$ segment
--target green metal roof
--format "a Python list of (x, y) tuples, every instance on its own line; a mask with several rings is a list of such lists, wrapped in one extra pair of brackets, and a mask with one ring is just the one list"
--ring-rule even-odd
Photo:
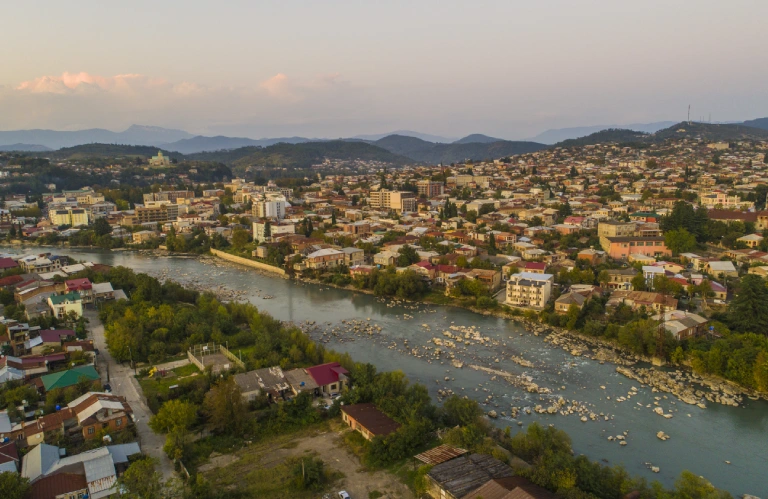
[(58, 388), (64, 388), (75, 385), (83, 377), (90, 380), (96, 380), (101, 378), (92, 365), (86, 365), (77, 367), (69, 370), (57, 372), (40, 377), (46, 391)]
[(68, 301), (72, 302), (81, 300), (81, 295), (77, 292), (66, 293), (68, 294), (58, 295), (53, 295), (49, 298), (52, 304), (57, 305), (62, 303)]

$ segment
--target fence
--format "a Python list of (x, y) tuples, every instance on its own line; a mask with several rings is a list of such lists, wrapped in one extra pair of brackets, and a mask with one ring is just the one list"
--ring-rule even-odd
[[(229, 351), (224, 345), (214, 343), (210, 344), (205, 344), (195, 345), (190, 348), (187, 353), (188, 359), (202, 371), (205, 371), (206, 367), (204, 357), (217, 354), (221, 354), (240, 368), (245, 369), (244, 363), (236, 356)], [(214, 371), (218, 371), (217, 370), (214, 366)]]
[(228, 261), (246, 266), (249, 266), (257, 269), (282, 275), (286, 274), (286, 270), (246, 258), (240, 257), (215, 249), (209, 249), (213, 255)]

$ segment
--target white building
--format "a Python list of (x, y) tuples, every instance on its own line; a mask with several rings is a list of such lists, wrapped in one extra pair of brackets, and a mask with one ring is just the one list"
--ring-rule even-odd
[(554, 277), (552, 274), (542, 274), (527, 272), (522, 272), (511, 275), (507, 283), (507, 290), (506, 303), (511, 306), (520, 307), (527, 307), (539, 309), (543, 309), (550, 300)]
[[(280, 223), (273, 223), (266, 221), (253, 222), (253, 239), (257, 242), (263, 242), (270, 238), (273, 238), (278, 235), (285, 234), (295, 234), (295, 224), (286, 222)], [(269, 238), (265, 235), (267, 223), (270, 227), (270, 234)]]

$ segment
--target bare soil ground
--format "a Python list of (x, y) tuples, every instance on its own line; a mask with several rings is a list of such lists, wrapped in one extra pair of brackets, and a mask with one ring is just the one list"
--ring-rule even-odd
[(289, 459), (306, 455), (311, 455), (322, 459), (329, 469), (345, 475), (333, 485), (331, 496), (336, 497), (338, 490), (346, 490), (353, 499), (367, 499), (370, 492), (377, 491), (382, 494), (381, 499), (396, 498), (415, 499), (410, 490), (393, 475), (384, 471), (369, 472), (364, 470), (358, 458), (344, 447), (342, 440), (345, 433), (351, 430), (337, 422), (332, 422), (330, 427), (324, 426), (320, 431), (304, 432), (297, 435), (285, 435), (243, 448), (233, 456), (216, 456), (198, 469), (210, 480), (222, 486), (233, 485), (238, 482), (250, 482), (249, 475), (254, 480), (262, 480), (266, 476), (279, 477), (281, 469)]

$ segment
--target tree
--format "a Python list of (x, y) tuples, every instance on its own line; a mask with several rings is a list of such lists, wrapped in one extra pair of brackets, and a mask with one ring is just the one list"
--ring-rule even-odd
[(178, 399), (174, 399), (165, 402), (156, 415), (152, 416), (148, 424), (154, 432), (165, 434), (175, 430), (181, 430), (188, 431), (195, 422), (197, 417), (195, 405), (189, 402), (182, 401)]
[(233, 232), (232, 239), (232, 244), (235, 249), (240, 250), (249, 242), (250, 236), (247, 230), (241, 229), (237, 229)]
[(673, 497), (684, 499), (731, 499), (732, 497), (728, 492), (715, 488), (712, 484), (705, 479), (690, 472), (691, 471), (684, 470), (675, 482)]
[(636, 291), (644, 291), (646, 288), (646, 281), (644, 275), (641, 273), (639, 273), (633, 277), (631, 281), (632, 289)]
[(447, 426), (455, 426), (460, 425), (465, 426), (471, 424), (476, 423), (483, 413), (479, 405), (475, 400), (463, 398), (456, 395), (452, 395), (445, 402), (443, 406), (443, 410), (445, 414), (444, 418)]
[(493, 233), (490, 233), (489, 238), (488, 248), (487, 248), (489, 255), (496, 255), (498, 251), (497, 250), (496, 242), (495, 237)]
[(239, 434), (244, 429), (247, 415), (247, 407), (242, 397), (241, 390), (232, 377), (217, 383), (204, 397), (203, 410), (208, 419), (207, 424), (210, 430), (219, 433)]
[(331, 222), (334, 227), (337, 223), (337, 220), (336, 211), (335, 208), (332, 212)]
[(310, 237), (314, 229), (313, 226), (312, 222), (309, 218), (305, 218), (304, 221), (304, 225), (305, 231), (304, 229), (304, 234), (306, 237)]
[(768, 289), (763, 278), (753, 274), (747, 274), (741, 280), (740, 287), (729, 308), (728, 315), (728, 322), (731, 328), (741, 332), (754, 332), (762, 334), (768, 334)]
[(610, 281), (610, 275), (607, 270), (601, 270), (598, 274), (597, 279), (599, 283), (602, 287), (606, 287), (607, 285)]
[(27, 497), (31, 487), (28, 478), (22, 477), (19, 473), (7, 471), (0, 473), (0, 490), (3, 490), (3, 499), (24, 499)]
[(411, 246), (406, 244), (402, 246), (398, 251), (397, 265), (400, 267), (406, 267), (412, 264), (419, 262), (420, 258), (416, 250)]
[(271, 236), (271, 223), (270, 221), (266, 221), (264, 227), (264, 237), (267, 241)]
[(665, 245), (672, 251), (674, 255), (678, 255), (681, 253), (688, 252), (694, 249), (696, 245), (696, 237), (683, 227), (678, 229), (668, 231), (664, 234), (665, 238)]
[(300, 458), (293, 468), (294, 486), (300, 490), (319, 490), (325, 482), (326, 478), (323, 461), (312, 457), (307, 456)]
[(98, 236), (103, 236), (112, 233), (112, 228), (106, 218), (99, 218), (94, 222), (93, 227), (94, 233)]
[(148, 457), (144, 457), (133, 462), (119, 479), (118, 482), (124, 491), (121, 496), (130, 499), (159, 499), (163, 497), (162, 490), (162, 476), (160, 472), (155, 471), (156, 460)]

